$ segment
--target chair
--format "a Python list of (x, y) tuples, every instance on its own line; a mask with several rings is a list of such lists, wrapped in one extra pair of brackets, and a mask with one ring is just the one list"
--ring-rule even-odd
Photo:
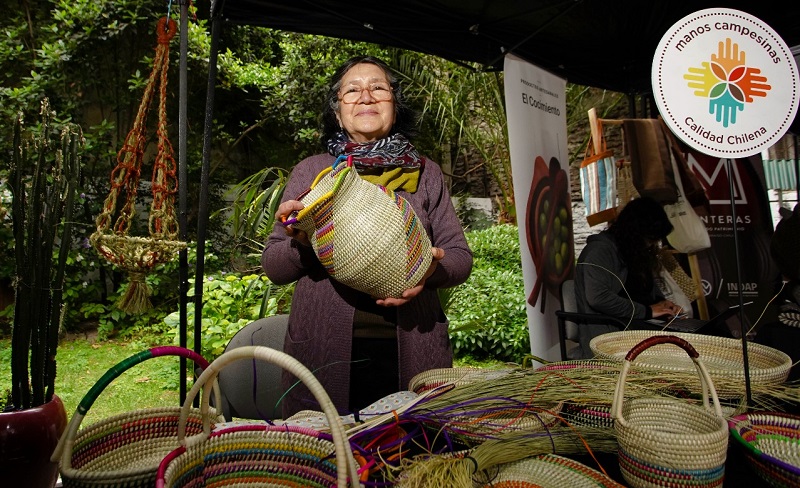
[(578, 329), (581, 324), (602, 324), (617, 327), (621, 330), (627, 329), (634, 330), (664, 330), (687, 333), (703, 333), (729, 316), (730, 312), (726, 305), (726, 310), (709, 320), (692, 319), (666, 320), (652, 319), (648, 320), (640, 319), (624, 320), (611, 316), (602, 314), (577, 312), (577, 304), (575, 296), (575, 283), (573, 279), (563, 281), (560, 288), (561, 296), (561, 310), (556, 310), (561, 355), (562, 361), (580, 358), (580, 347), (576, 345), (568, 349), (568, 343), (578, 342)]
[[(283, 393), (280, 386), (282, 371), (280, 366), (259, 361), (239, 360), (220, 371), (218, 379), (220, 389), (223, 417), (230, 422), (234, 417), (246, 419), (267, 420), (281, 418), (280, 400)], [(237, 347), (256, 345), (265, 346), (282, 351), (288, 323), (288, 315), (276, 315), (259, 319), (249, 324), (236, 333), (225, 348), (226, 352)]]
[[(623, 330), (625, 322), (614, 317), (600, 314), (588, 313), (578, 313), (577, 308), (577, 302), (575, 296), (575, 282), (572, 278), (562, 282), (560, 289), (561, 299), (561, 310), (556, 310), (561, 357), (562, 361), (580, 358), (580, 346), (576, 344), (578, 340), (578, 328), (580, 324), (591, 323), (616, 326)], [(568, 342), (572, 344), (568, 350)]]

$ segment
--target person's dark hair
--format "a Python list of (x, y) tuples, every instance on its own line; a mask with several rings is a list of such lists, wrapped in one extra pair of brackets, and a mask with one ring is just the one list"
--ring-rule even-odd
[(323, 107), (321, 121), (321, 132), (320, 141), (323, 147), (327, 148), (327, 142), (338, 132), (342, 130), (336, 117), (336, 113), (339, 109), (339, 98), (338, 94), (341, 87), (342, 78), (349, 69), (358, 64), (365, 63), (376, 65), (384, 71), (392, 89), (396, 118), (395, 122), (388, 135), (399, 133), (410, 139), (416, 135), (418, 122), (416, 113), (406, 102), (400, 82), (390, 67), (384, 61), (372, 56), (357, 56), (349, 59), (339, 67), (331, 77), (329, 88)]
[(657, 250), (652, 244), (661, 241), (672, 231), (673, 227), (666, 213), (660, 204), (652, 198), (646, 197), (640, 197), (627, 203), (614, 221), (610, 224), (609, 231), (613, 236), (628, 269), (629, 279), (643, 290), (652, 289), (654, 273), (659, 269)]

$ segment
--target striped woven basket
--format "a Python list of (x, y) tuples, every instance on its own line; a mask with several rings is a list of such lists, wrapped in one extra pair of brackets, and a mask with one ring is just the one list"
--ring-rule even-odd
[[(299, 362), (285, 353), (263, 346), (243, 346), (223, 353), (202, 373), (189, 392), (182, 408), (178, 430), (179, 447), (164, 457), (159, 466), (156, 483), (157, 488), (267, 486), (339, 487), (344, 488), (349, 484), (354, 488), (360, 487), (358, 469), (342, 421), (328, 395), (313, 374)], [(321, 406), (328, 421), (330, 435), (308, 428), (262, 424), (235, 425), (211, 431), (207, 416), (203, 416), (204, 421), (202, 433), (187, 438), (188, 417), (192, 404), (203, 385), (215, 381), (220, 371), (228, 364), (241, 359), (254, 359), (276, 364), (290, 372), (307, 386)], [(210, 393), (206, 388), (199, 405), (202, 413), (209, 412)]]
[[(615, 392), (612, 408), (614, 427), (619, 445), (618, 456), (621, 473), (630, 486), (636, 488), (665, 487), (675, 488), (686, 487), (722, 487), (728, 443), (728, 425), (723, 415), (713, 382), (695, 349), (684, 339), (671, 335), (657, 335), (644, 340), (633, 347), (625, 358)], [(632, 363), (640, 353), (658, 344), (672, 344), (682, 349), (693, 361), (703, 387), (703, 407), (676, 399), (668, 398), (636, 398), (624, 402), (625, 379)]]
[(728, 422), (732, 439), (743, 450), (748, 461), (759, 477), (774, 487), (786, 488), (800, 486), (800, 416), (781, 412), (749, 412), (731, 418)]
[(320, 261), (332, 278), (341, 283), (379, 298), (400, 297), (402, 292), (417, 285), (427, 271), (432, 259), (431, 242), (410, 203), (395, 192), (362, 179), (353, 167), (351, 158), (340, 157), (333, 166), (322, 171), (311, 185), (310, 189), (298, 198), (306, 207), (284, 223), (306, 232)]
[[(164, 456), (178, 446), (178, 426), (182, 407), (162, 407), (142, 409), (110, 417), (79, 430), (85, 416), (97, 398), (114, 379), (135, 365), (149, 359), (165, 356), (177, 356), (192, 359), (201, 369), (208, 366), (208, 361), (193, 351), (175, 346), (165, 346), (152, 348), (125, 359), (107, 371), (93, 386), (80, 402), (67, 428), (63, 434), (51, 458), (54, 463), (60, 461), (61, 482), (65, 488), (149, 488), (154, 485), (159, 464)], [(188, 430), (195, 434), (201, 432), (203, 424), (199, 410), (193, 409), (188, 416)], [(210, 408), (206, 420), (212, 424), (223, 421), (223, 417)], [(221, 404), (219, 389), (214, 383), (217, 405)]]
[[(634, 346), (647, 338), (658, 335), (672, 335), (682, 338), (691, 343), (700, 356), (717, 388), (717, 393), (724, 398), (731, 398), (744, 395), (745, 385), (742, 345), (739, 339), (697, 334), (639, 330), (627, 330), (599, 335), (591, 340), (590, 347), (597, 358), (621, 362)], [(791, 358), (781, 351), (764, 345), (750, 342), (747, 346), (750, 382), (753, 387), (766, 387), (783, 384), (788, 377), (792, 364)], [(669, 372), (690, 373), (694, 370), (693, 361), (680, 351), (668, 345), (657, 345), (642, 354), (636, 364), (636, 368), (646, 368)], [(694, 393), (701, 393), (701, 385), (696, 376), (691, 376), (686, 386)]]
[(553, 454), (546, 454), (500, 465), (497, 474), (487, 483), (479, 485), (484, 488), (626, 488), (608, 476), (577, 461), (561, 456)]

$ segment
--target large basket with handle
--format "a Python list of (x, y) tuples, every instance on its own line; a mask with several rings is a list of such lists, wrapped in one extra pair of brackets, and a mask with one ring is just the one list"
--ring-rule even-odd
[[(180, 447), (166, 455), (159, 466), (156, 484), (157, 488), (174, 488), (211, 486), (218, 487), (269, 486), (340, 487), (360, 487), (358, 468), (341, 419), (323, 387), (308, 369), (292, 357), (280, 351), (263, 346), (243, 346), (226, 352), (213, 361), (197, 380), (188, 394), (182, 409), (178, 433)], [(233, 425), (212, 431), (205, 415), (202, 433), (187, 437), (187, 424), (191, 405), (203, 385), (216, 379), (220, 371), (228, 364), (241, 359), (255, 359), (275, 364), (292, 373), (307, 386), (321, 406), (328, 421), (329, 433), (296, 426), (261, 424)], [(208, 412), (210, 396), (205, 388), (200, 404), (201, 412)]]
[(297, 198), (306, 207), (283, 223), (305, 231), (319, 259), (332, 278), (348, 286), (380, 298), (400, 297), (403, 291), (418, 285), (432, 261), (431, 242), (422, 224), (408, 201), (393, 191), (362, 179), (353, 166), (351, 158), (339, 157), (334, 164), (320, 173), (307, 191)]
[[(596, 358), (621, 362), (633, 347), (645, 339), (654, 335), (673, 335), (690, 342), (703, 359), (703, 363), (716, 386), (716, 392), (724, 398), (742, 396), (745, 391), (744, 353), (740, 339), (691, 333), (641, 330), (625, 330), (602, 334), (590, 340), (590, 347)], [(757, 343), (748, 343), (747, 352), (749, 367), (748, 375), (751, 385), (762, 389), (783, 384), (788, 377), (792, 364), (791, 358), (785, 353), (777, 349)], [(636, 369), (645, 369), (667, 373), (673, 372), (687, 377), (686, 387), (694, 393), (700, 394), (700, 383), (693, 373), (695, 369), (694, 361), (681, 351), (667, 345), (656, 345), (641, 354), (636, 364)]]
[[(60, 461), (61, 482), (65, 488), (151, 488), (155, 482), (157, 469), (164, 456), (178, 446), (178, 427), (181, 411), (181, 406), (146, 408), (124, 413), (104, 419), (79, 430), (85, 416), (98, 397), (113, 380), (137, 364), (150, 359), (166, 356), (177, 356), (191, 359), (201, 368), (208, 367), (208, 361), (193, 351), (178, 346), (161, 346), (143, 351), (120, 362), (107, 371), (81, 400), (67, 428), (63, 434), (51, 458), (54, 463)], [(187, 429), (193, 433), (200, 433), (203, 425), (200, 410), (192, 409), (187, 415)], [(211, 425), (225, 420), (210, 408), (205, 414)], [(220, 394), (215, 382), (216, 405), (220, 405)]]
[[(671, 335), (656, 335), (642, 341), (631, 349), (625, 358), (615, 391), (612, 406), (612, 414), (619, 447), (618, 454), (621, 473), (630, 486), (635, 488), (654, 487), (669, 487), (674, 488), (694, 486), (713, 487), (722, 486), (728, 443), (728, 426), (723, 414), (712, 380), (694, 348), (687, 340)], [(692, 358), (703, 387), (703, 407), (673, 398), (636, 398), (624, 402), (625, 380), (632, 363), (640, 353), (658, 344), (673, 344), (683, 349)]]

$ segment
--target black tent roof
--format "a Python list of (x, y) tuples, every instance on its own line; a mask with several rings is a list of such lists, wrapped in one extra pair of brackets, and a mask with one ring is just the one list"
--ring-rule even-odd
[(411, 0), (368, 2), (357, 0), (211, 0), (212, 15), (228, 22), (269, 27), (283, 30), (377, 43), (436, 55), (453, 61), (478, 63), (486, 69), (502, 69), (504, 53), (511, 52), (576, 84), (592, 86), (630, 94), (642, 94), (651, 92), (650, 71), (654, 54), (661, 37), (674, 23), (690, 13), (707, 8), (729, 8), (744, 11), (764, 21), (778, 33), (790, 47), (800, 45), (800, 2), (727, 0), (714, 2), (706, 0)]

